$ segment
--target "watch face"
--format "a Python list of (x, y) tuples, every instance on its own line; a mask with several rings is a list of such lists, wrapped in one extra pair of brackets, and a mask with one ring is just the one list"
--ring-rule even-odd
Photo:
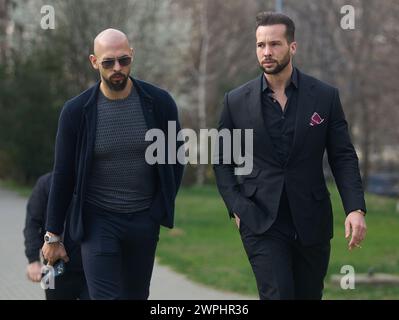
[(50, 236), (52, 235), (45, 234), (44, 239), (45, 242), (50, 243), (55, 243), (60, 241), (60, 238), (57, 236)]

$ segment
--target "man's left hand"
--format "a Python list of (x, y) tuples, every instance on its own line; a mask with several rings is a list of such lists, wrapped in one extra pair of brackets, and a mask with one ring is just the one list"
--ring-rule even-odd
[(367, 226), (366, 225), (365, 219), (363, 214), (357, 211), (352, 211), (354, 212), (349, 213), (345, 221), (345, 238), (348, 239), (352, 233), (351, 239), (349, 243), (349, 251), (357, 247), (361, 248), (360, 244), (364, 239), (366, 235)]

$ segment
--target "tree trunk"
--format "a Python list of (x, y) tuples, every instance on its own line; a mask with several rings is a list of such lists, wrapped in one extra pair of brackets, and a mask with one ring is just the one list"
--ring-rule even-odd
[(362, 147), (361, 145), (363, 159), (362, 160), (361, 170), (363, 175), (363, 186), (365, 190), (367, 189), (368, 179), (370, 170), (370, 146), (371, 130), (370, 125), (371, 127), (370, 120), (370, 109), (367, 104), (366, 99), (361, 99), (364, 107), (364, 111), (362, 113), (362, 124), (363, 132)]
[(10, 1), (8, 0), (0, 0), (0, 59), (4, 64), (7, 60), (9, 46), (8, 48), (8, 39), (7, 30), (9, 23), (9, 7)]
[[(198, 83), (198, 121), (199, 129), (207, 129), (206, 103), (207, 99), (206, 91), (207, 77), (208, 49), (209, 43), (208, 22), (207, 15), (207, 1), (209, 0), (204, 0), (201, 4), (200, 14), (201, 16), (201, 46), (199, 66)], [(202, 164), (198, 161), (198, 166), (196, 174), (196, 181), (197, 185), (203, 185), (205, 181), (206, 169), (206, 164)], [(197, 154), (198, 159), (200, 158), (200, 154), (207, 150), (207, 140), (203, 139), (199, 139), (199, 154)]]

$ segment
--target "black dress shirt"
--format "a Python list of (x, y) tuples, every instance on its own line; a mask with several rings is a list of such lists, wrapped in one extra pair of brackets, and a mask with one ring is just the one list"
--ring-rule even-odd
[[(262, 77), (262, 105), (264, 121), (266, 126), (266, 130), (269, 134), (276, 153), (283, 167), (287, 162), (292, 149), (295, 131), (296, 114), (298, 109), (297, 102), (298, 78), (296, 69), (294, 68), (291, 76), (291, 80), (285, 88), (285, 93), (288, 98), (284, 110), (277, 100), (273, 98), (273, 90), (269, 87), (265, 77)], [(286, 191), (284, 186), (280, 201), (278, 213), (276, 220), (267, 233), (276, 236), (281, 236), (281, 234), (295, 240), (297, 239), (297, 235), (293, 221)]]
[(296, 69), (294, 68), (291, 76), (291, 80), (285, 89), (285, 93), (288, 99), (284, 110), (277, 100), (273, 98), (273, 90), (269, 87), (265, 77), (262, 77), (262, 106), (265, 125), (273, 144), (275, 150), (282, 164), (285, 165), (287, 161), (292, 148), (294, 138), (297, 107), (298, 78)]

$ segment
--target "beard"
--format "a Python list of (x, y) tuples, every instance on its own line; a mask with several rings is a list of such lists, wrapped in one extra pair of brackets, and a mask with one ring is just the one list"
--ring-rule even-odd
[[(127, 84), (128, 80), (128, 76), (122, 73), (118, 72), (117, 72), (107, 79), (108, 78), (103, 77), (103, 80), (110, 90), (115, 91), (120, 91), (124, 90)], [(118, 80), (116, 80), (112, 79), (116, 77), (117, 76), (122, 78)]]
[(281, 59), (281, 61), (274, 60), (272, 61), (276, 63), (276, 65), (274, 68), (270, 69), (265, 68), (261, 63), (260, 67), (263, 72), (267, 74), (272, 74), (272, 75), (280, 73), (281, 71), (285, 69), (288, 64), (290, 63), (290, 59), (291, 59), (289, 51), (288, 51), (286, 55)]

